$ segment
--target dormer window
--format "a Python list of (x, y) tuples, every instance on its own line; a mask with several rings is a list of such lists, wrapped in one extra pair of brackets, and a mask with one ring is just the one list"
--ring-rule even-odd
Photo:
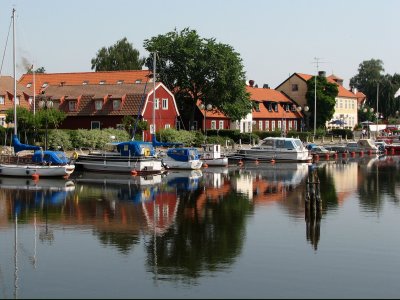
[(104, 80), (100, 80), (102, 81), (99, 81), (100, 86), (101, 85), (105, 84), (106, 81)]
[(69, 111), (76, 111), (77, 101), (69, 101), (68, 104)]
[(289, 105), (285, 104), (284, 107), (286, 112), (290, 111), (289, 110)]
[(278, 112), (278, 106), (275, 102), (274, 107), (274, 111), (277, 112)]
[(29, 88), (33, 85), (32, 84), (30, 81), (29, 83), (27, 83), (26, 87)]
[(103, 105), (103, 101), (101, 100), (96, 100), (95, 103), (95, 109), (97, 110), (101, 110)]
[(141, 83), (143, 81), (139, 79), (138, 79), (134, 82), (137, 83)]
[(48, 82), (44, 82), (41, 87), (44, 88), (46, 88), (48, 86)]
[(84, 81), (83, 80), (82, 85), (87, 85), (88, 83), (88, 81)]
[(119, 110), (121, 106), (121, 100), (113, 100), (113, 110)]
[(272, 104), (269, 104), (268, 107), (268, 111), (271, 112), (272, 112), (273, 108), (272, 109)]

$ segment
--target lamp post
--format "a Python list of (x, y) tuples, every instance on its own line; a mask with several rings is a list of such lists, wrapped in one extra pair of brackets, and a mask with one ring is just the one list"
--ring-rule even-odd
[[(374, 112), (374, 108), (370, 107), (372, 108), (367, 109), (369, 108), (364, 108), (363, 111), (365, 113), (369, 112), (372, 113)], [(368, 138), (370, 138), (371, 137), (369, 124), (366, 125), (368, 126), (367, 129), (368, 129), (367, 132)], [(369, 121), (369, 114), (367, 117), (367, 121)]]
[(210, 104), (204, 105), (206, 104), (200, 104), (200, 109), (203, 110), (204, 110), (203, 127), (204, 128), (205, 140), (206, 142), (207, 136), (206, 119), (206, 117), (207, 111), (211, 111), (212, 109), (212, 105)]
[[(306, 124), (307, 130), (309, 126), (308, 121), (308, 114), (309, 108), (306, 104), (304, 107), (298, 106), (297, 105), (296, 109), (300, 114), (302, 110), (303, 112), (304, 110), (304, 115), (306, 118)], [(301, 121), (301, 131), (303, 131), (303, 127), (305, 127), (304, 124), (304, 118), (302, 118)]]
[(48, 98), (47, 99), (45, 95), (44, 97), (44, 92), (42, 92), (42, 97), (40, 101), (39, 102), (39, 106), (40, 108), (45, 110), (46, 111), (45, 120), (45, 150), (47, 150), (48, 138), (48, 114), (47, 110), (52, 108), (53, 106), (53, 101)]

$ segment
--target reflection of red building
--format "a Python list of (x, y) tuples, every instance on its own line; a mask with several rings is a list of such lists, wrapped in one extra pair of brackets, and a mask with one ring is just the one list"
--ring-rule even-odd
[(179, 200), (175, 192), (161, 192), (155, 196), (154, 201), (142, 202), (142, 206), (143, 210), (147, 223), (149, 231), (155, 231), (156, 234), (161, 235), (167, 231), (168, 229), (175, 221), (176, 216), (179, 204)]

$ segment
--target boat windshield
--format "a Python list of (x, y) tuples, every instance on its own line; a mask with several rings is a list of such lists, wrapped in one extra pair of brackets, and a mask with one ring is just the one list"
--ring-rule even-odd
[(303, 145), (301, 141), (302, 140), (296, 139), (295, 138), (294, 143), (296, 148), (298, 148), (302, 149), (303, 147)]

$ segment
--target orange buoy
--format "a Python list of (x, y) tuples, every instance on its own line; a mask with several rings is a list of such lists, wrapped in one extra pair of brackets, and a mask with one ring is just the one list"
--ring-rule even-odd
[(343, 156), (344, 158), (347, 157), (347, 153), (345, 152), (343, 152), (342, 154), (342, 158)]
[(131, 170), (131, 175), (133, 176), (137, 176), (138, 172), (135, 170)]
[(363, 156), (364, 155), (364, 151), (360, 151), (360, 156)]
[(240, 166), (244, 165), (243, 164), (243, 161), (241, 160), (239, 160), (237, 164)]
[(325, 155), (325, 159), (329, 160), (330, 156), (329, 153), (326, 153)]
[(203, 168), (207, 168), (208, 167), (207, 163), (203, 163)]
[(334, 158), (337, 159), (338, 157), (338, 153), (336, 153), (338, 152), (334, 153)]
[(353, 157), (355, 156), (355, 152), (353, 150), (351, 153), (352, 158)]
[(35, 173), (33, 174), (32, 175), (32, 179), (36, 181), (37, 180), (39, 180), (39, 174)]
[(391, 148), (391, 155), (394, 155), (395, 153), (395, 149), (393, 148)]
[(275, 163), (275, 160), (273, 159), (272, 158), (270, 162), (273, 164)]

